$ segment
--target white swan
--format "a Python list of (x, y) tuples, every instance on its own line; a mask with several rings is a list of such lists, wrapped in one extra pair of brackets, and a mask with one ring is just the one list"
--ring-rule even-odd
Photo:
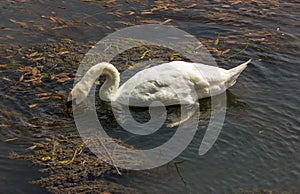
[[(105, 62), (97, 64), (89, 69), (82, 79), (77, 83), (70, 93), (68, 100), (75, 100), (76, 104), (81, 103), (87, 96), (92, 86), (99, 76), (106, 76), (106, 80), (100, 89), (99, 95), (102, 100), (116, 102), (125, 105), (140, 107), (146, 107), (155, 101), (161, 101), (164, 105), (187, 104), (195, 104), (199, 99), (220, 94), (230, 87), (235, 84), (236, 80), (241, 73), (251, 61), (251, 59), (246, 62), (234, 68), (227, 70), (213, 66), (206, 65), (199, 63), (193, 63), (181, 61), (175, 61), (166, 63), (143, 70), (137, 73), (127, 81), (119, 88), (120, 79), (118, 70), (111, 64)], [(197, 95), (193, 95), (193, 91), (196, 91)]]

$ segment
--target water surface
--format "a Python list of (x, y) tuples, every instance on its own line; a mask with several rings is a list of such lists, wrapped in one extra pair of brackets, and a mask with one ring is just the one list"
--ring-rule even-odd
[[(74, 0), (63, 3), (59, 1), (38, 1), (2, 1), (0, 14), (3, 19), (1, 26), (2, 35), (0, 39), (2, 63), (6, 63), (4, 50), (11, 46), (32, 44), (40, 42), (56, 41), (62, 38), (69, 38), (77, 41), (86, 42), (92, 40), (98, 41), (106, 35), (128, 25), (156, 22), (161, 22), (172, 19), (170, 23), (204, 41), (220, 39), (219, 49), (231, 49), (230, 54), (223, 56), (214, 55), (224, 68), (230, 68), (249, 58), (254, 60), (243, 73), (228, 95), (228, 105), (225, 122), (219, 138), (207, 154), (199, 156), (198, 151), (209, 117), (205, 116), (191, 144), (178, 158), (166, 165), (149, 171), (149, 173), (157, 175), (142, 178), (128, 177), (112, 179), (112, 181), (130, 185), (143, 193), (151, 192), (160, 193), (230, 193), (244, 190), (263, 189), (277, 191), (291, 191), (300, 192), (299, 182), (300, 178), (300, 128), (299, 113), (300, 97), (299, 62), (300, 36), (299, 17), (300, 5), (295, 1), (230, 1), (226, 3), (221, 1), (186, 2), (176, 6), (171, 3), (165, 9), (159, 8), (151, 14), (142, 14), (142, 10), (149, 11), (154, 5), (132, 1), (126, 3), (116, 2), (111, 4), (79, 1)], [(0, 142), (0, 165), (1, 171), (0, 192), (31, 193), (45, 193), (43, 189), (27, 182), (46, 175), (39, 173), (37, 167), (31, 165), (28, 161), (7, 159), (9, 152), (27, 153), (26, 148), (32, 145), (34, 132), (26, 122), (41, 118), (48, 118), (50, 124), (44, 128), (46, 133), (54, 129), (56, 121), (67, 130), (75, 127), (72, 120), (64, 117), (62, 106), (50, 104), (36, 110), (29, 110), (27, 106), (32, 100), (24, 96), (14, 96), (13, 87), (5, 78), (19, 79), (12, 71), (10, 75), (4, 72), (1, 81), (0, 117), (3, 121), (0, 127), (0, 140), (16, 137), (19, 139), (8, 143)], [(64, 19), (52, 23), (49, 18), (56, 16)], [(28, 84), (28, 95), (36, 91)], [(13, 22), (9, 19), (26, 22), (27, 24)], [(72, 86), (71, 83), (63, 86), (66, 90)], [(181, 11), (180, 6), (188, 8)], [(3, 110), (15, 113), (11, 115)], [(229, 58), (233, 53), (240, 53)], [(130, 15), (130, 11), (135, 13)]]

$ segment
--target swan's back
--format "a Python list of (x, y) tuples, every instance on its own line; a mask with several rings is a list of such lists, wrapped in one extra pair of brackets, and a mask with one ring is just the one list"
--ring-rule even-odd
[(155, 101), (160, 101), (166, 105), (181, 104), (193, 104), (200, 98), (208, 97), (219, 94), (225, 91), (226, 89), (234, 84), (237, 77), (245, 67), (240, 69), (234, 76), (234, 80), (231, 80), (232, 74), (231, 70), (227, 70), (220, 68), (199, 63), (192, 63), (180, 61), (175, 61), (173, 62), (165, 63), (139, 72), (123, 84), (116, 93), (113, 98), (114, 101), (131, 106), (148, 106)]

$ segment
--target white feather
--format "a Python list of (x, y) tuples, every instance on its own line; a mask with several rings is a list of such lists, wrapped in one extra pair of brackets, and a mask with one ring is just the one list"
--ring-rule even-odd
[(127, 81), (119, 88), (119, 84), (120, 80), (119, 73), (115, 67), (108, 63), (100, 63), (90, 68), (81, 80), (74, 87), (70, 94), (70, 100), (76, 99), (77, 104), (81, 103), (87, 96), (92, 86), (97, 78), (102, 75), (106, 76), (106, 80), (100, 90), (100, 99), (107, 101), (111, 101), (130, 106), (145, 107), (149, 106), (152, 102), (159, 101), (165, 105), (186, 104), (191, 104), (196, 103), (198, 99), (204, 98), (220, 94), (233, 85), (240, 74), (251, 61), (251, 59), (246, 62), (232, 69), (227, 70), (213, 66), (206, 65), (199, 63), (193, 63), (181, 61), (177, 61), (166, 63), (143, 70), (137, 73)]

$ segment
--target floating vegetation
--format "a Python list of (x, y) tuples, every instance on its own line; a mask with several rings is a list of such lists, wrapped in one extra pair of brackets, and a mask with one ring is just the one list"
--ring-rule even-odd
[[(46, 138), (44, 141), (35, 143), (31, 146), (27, 148), (34, 153), (26, 155), (19, 155), (13, 152), (10, 154), (11, 158), (27, 159), (32, 161), (33, 164), (42, 166), (41, 171), (50, 175), (48, 177), (44, 177), (38, 180), (32, 181), (33, 184), (39, 184), (48, 190), (53, 193), (77, 193), (81, 192), (86, 193), (99, 193), (103, 192), (110, 193), (138, 193), (132, 188), (119, 184), (107, 181), (105, 177), (111, 175), (121, 176), (119, 169), (109, 165), (90, 152), (89, 150), (82, 141), (80, 136), (74, 133), (74, 134), (65, 135), (61, 134), (54, 135), (50, 138)], [(89, 141), (97, 141), (96, 139)], [(122, 171), (122, 173), (126, 173), (126, 171)]]
[[(289, 2), (281, 2), (277, 0), (255, 0), (245, 1), (235, 0), (223, 1), (217, 0), (209, 1), (205, 0), (200, 3), (196, 0), (178, 1), (167, 0), (150, 3), (146, 1), (122, 1), (118, 0), (112, 1), (84, 0), (76, 2), (73, 6), (97, 8), (101, 14), (97, 13), (87, 13), (83, 12), (79, 9), (75, 18), (67, 14), (62, 14), (62, 11), (66, 13), (73, 12), (63, 3), (58, 3), (53, 7), (59, 11), (50, 11), (41, 13), (37, 13), (36, 10), (25, 11), (20, 9), (27, 0), (21, 2), (15, 1), (10, 6), (10, 8), (33, 19), (28, 21), (12, 16), (8, 21), (15, 25), (8, 27), (2, 27), (1, 30), (7, 35), (0, 38), (3, 42), (15, 42), (22, 36), (28, 37), (34, 40), (38, 39), (53, 40), (50, 37), (80, 39), (91, 40), (91, 35), (99, 32), (108, 33), (126, 27), (141, 24), (151, 24), (172, 25), (181, 28), (178, 22), (192, 22), (212, 26), (214, 25), (225, 29), (231, 28), (230, 32), (223, 31), (220, 35), (220, 39), (225, 39), (236, 42), (241, 42), (246, 36), (249, 41), (253, 41), (271, 44), (274, 43), (272, 36), (283, 34), (280, 25), (270, 28), (264, 24), (265, 20), (281, 18), (283, 9), (291, 6)], [(292, 14), (285, 12), (285, 16), (297, 23)], [(28, 14), (32, 12), (36, 13), (35, 18)], [(21, 36), (15, 36), (17, 32)], [(37, 57), (35, 60), (43, 60)]]

